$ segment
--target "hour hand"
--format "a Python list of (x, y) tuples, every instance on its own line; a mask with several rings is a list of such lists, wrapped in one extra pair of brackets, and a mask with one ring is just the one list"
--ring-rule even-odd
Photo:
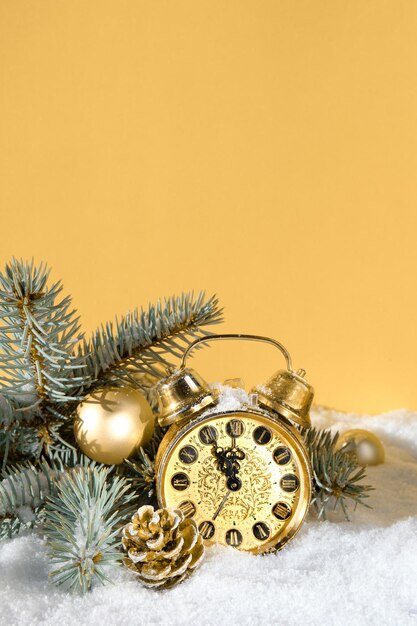
[(213, 446), (213, 453), (217, 460), (218, 469), (227, 476), (232, 469), (232, 460), (226, 456), (226, 452), (223, 448), (215, 446)]
[(229, 491), (238, 491), (242, 485), (241, 479), (237, 477), (240, 467), (239, 463), (237, 462), (237, 458), (242, 459), (246, 457), (242, 450), (240, 455), (237, 457), (234, 450), (229, 448), (225, 449), (213, 445), (213, 453), (216, 457), (219, 470), (226, 476), (227, 480), (226, 485)]
[(244, 459), (246, 455), (245, 455), (244, 451), (239, 448), (235, 448), (233, 451), (234, 455), (234, 458), (238, 460), (242, 460)]

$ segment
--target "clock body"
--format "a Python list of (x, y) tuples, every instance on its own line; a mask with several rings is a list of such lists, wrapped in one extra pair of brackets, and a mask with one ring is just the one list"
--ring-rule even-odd
[[(170, 427), (160, 445), (156, 459), (157, 495), (160, 506), (181, 509), (185, 516), (195, 520), (206, 544), (221, 543), (254, 553), (260, 553), (280, 549), (298, 532), (305, 518), (310, 504), (312, 484), (308, 455), (299, 432), (284, 418), (255, 406), (228, 411), (211, 409), (193, 419), (177, 423)], [(238, 484), (231, 491), (227, 475), (220, 470), (216, 451), (232, 449), (239, 452), (237, 476)]]

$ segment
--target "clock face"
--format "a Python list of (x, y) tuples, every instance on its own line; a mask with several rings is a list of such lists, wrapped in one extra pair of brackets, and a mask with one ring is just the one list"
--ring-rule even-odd
[(201, 534), (208, 544), (216, 542), (254, 552), (263, 552), (274, 547), (279, 549), (297, 532), (307, 514), (311, 493), (311, 479), (307, 456), (298, 436), (283, 423), (262, 412), (242, 410), (228, 413), (212, 414), (198, 418), (179, 429), (165, 448), (158, 462), (158, 495), (161, 505), (181, 509), (186, 517), (192, 517), (197, 523)]

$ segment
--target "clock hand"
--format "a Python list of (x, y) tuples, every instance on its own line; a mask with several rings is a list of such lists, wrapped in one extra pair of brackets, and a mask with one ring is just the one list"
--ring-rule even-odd
[(245, 458), (245, 454), (243, 450), (236, 445), (236, 436), (232, 435), (230, 435), (232, 444), (231, 447), (227, 448), (225, 451), (227, 457), (233, 459), (233, 461), (236, 461), (237, 459), (242, 460)]
[(213, 444), (212, 451), (217, 460), (217, 468), (227, 477), (227, 486), (230, 491), (238, 491), (243, 484), (238, 476), (240, 466), (238, 459), (241, 460), (245, 458), (245, 453), (241, 450), (237, 448), (230, 448), (224, 449), (220, 447), (217, 447), (217, 444)]
[(221, 511), (227, 500), (231, 492), (229, 489), (223, 498), (219, 506), (214, 514), (212, 519), (214, 521)]
[(226, 456), (225, 451), (222, 447), (217, 447), (217, 442), (212, 448), (212, 452), (215, 457), (217, 461), (217, 466), (220, 471), (227, 476), (229, 475), (232, 470), (232, 461)]
[(226, 450), (224, 455), (219, 465), (219, 467), (225, 475), (227, 479), (226, 483), (227, 487), (230, 491), (237, 491), (242, 487), (242, 483), (238, 475), (240, 469), (240, 465), (237, 461), (236, 455), (228, 450)]
[(228, 478), (227, 483), (227, 487), (232, 491), (237, 491), (241, 488), (242, 484), (241, 480), (238, 476), (240, 469), (240, 465), (239, 461), (243, 460), (246, 456), (243, 450), (242, 450), (236, 446), (236, 438), (233, 436), (231, 436), (232, 442), (232, 447), (225, 450), (225, 457), (230, 461), (231, 465), (230, 472), (227, 474)]

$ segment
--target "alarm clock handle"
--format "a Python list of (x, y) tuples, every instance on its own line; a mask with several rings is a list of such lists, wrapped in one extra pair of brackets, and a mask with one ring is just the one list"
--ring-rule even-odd
[(291, 357), (289, 353), (285, 347), (279, 342), (268, 337), (248, 334), (227, 333), (225, 334), (215, 334), (205, 337), (200, 337), (191, 343), (184, 352), (181, 363), (181, 368), (182, 370), (185, 366), (187, 358), (195, 347), (200, 344), (207, 343), (210, 341), (225, 340), (241, 340), (256, 341), (271, 344), (278, 348), (285, 357), (288, 371), (293, 373)]

